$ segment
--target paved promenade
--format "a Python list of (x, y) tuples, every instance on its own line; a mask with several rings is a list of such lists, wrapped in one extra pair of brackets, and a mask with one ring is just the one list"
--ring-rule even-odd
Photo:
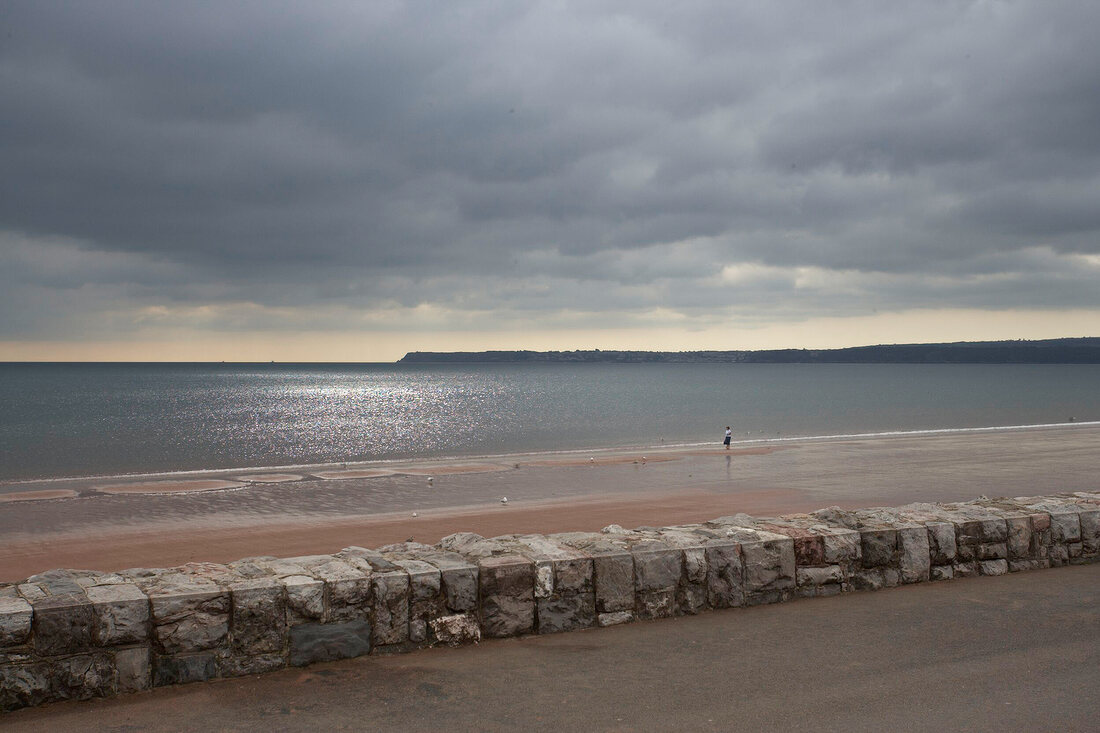
[(0, 715), (0, 729), (9, 732), (73, 730), (122, 731), (262, 731), (365, 730), (459, 731), (552, 730), (637, 731), (679, 730), (948, 731), (1096, 731), (1100, 717), (1100, 564), (907, 586), (875, 593), (859, 593), (551, 636), (486, 642), (476, 647), (426, 650), (387, 658), (368, 657), (252, 678), (215, 681), (104, 700), (59, 704)]

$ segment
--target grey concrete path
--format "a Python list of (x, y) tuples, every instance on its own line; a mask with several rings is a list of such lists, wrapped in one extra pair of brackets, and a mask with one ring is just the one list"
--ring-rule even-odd
[(683, 731), (735, 730), (890, 731), (1100, 731), (1100, 564), (985, 578), (976, 578), (746, 609), (553, 636), (486, 642), (473, 648), (428, 650), (385, 658), (366, 658), (249, 678), (162, 689), (110, 700), (59, 704), (0, 717), (0, 728), (7, 732), (81, 730), (124, 731), (504, 730)]

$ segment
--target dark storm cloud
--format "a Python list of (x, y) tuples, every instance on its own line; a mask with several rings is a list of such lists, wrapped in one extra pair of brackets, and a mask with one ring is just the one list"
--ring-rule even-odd
[(1100, 6), (1081, 2), (812, 3), (257, 3), (43, 2), (7, 2), (0, 18), (0, 338), (60, 337), (108, 327), (122, 333), (154, 312), (186, 320), (206, 305), (205, 327), (343, 326), (370, 313), (428, 305), (480, 329), (506, 322), (612, 324), (661, 308), (695, 319), (713, 318), (716, 302), (732, 307), (726, 317), (798, 317), (924, 307), (1100, 307), (1100, 208), (1100, 47), (1093, 38)]

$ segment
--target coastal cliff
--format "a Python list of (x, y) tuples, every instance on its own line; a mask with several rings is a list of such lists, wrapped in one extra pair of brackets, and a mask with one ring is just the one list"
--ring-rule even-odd
[(543, 351), (409, 352), (397, 363), (510, 363), (533, 362), (562, 363), (931, 363), (1026, 364), (1095, 364), (1100, 363), (1100, 337), (1088, 337), (1025, 341), (1006, 341), (879, 345), (832, 349), (732, 350), (684, 351), (677, 352), (606, 350)]

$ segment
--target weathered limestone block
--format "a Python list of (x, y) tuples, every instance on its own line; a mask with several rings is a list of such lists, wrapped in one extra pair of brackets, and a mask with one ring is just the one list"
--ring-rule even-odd
[(900, 578), (902, 583), (912, 583), (928, 581), (930, 576), (930, 552), (928, 531), (924, 526), (915, 525), (897, 528), (897, 534)]
[(478, 560), (480, 593), (480, 621), (484, 635), (490, 637), (504, 637), (532, 633), (535, 628), (535, 600), (534, 595), (535, 569), (534, 563), (518, 554), (485, 557)]
[(980, 567), (978, 561), (957, 562), (953, 567), (953, 573), (954, 577), (977, 577), (980, 573)]
[(349, 621), (324, 624), (314, 623), (301, 624), (290, 628), (289, 639), (289, 662), (291, 666), (303, 666), (317, 662), (357, 657), (369, 654), (371, 649), (371, 630), (369, 622), (365, 618)]
[(839, 528), (830, 528), (822, 536), (824, 551), (823, 561), (827, 565), (839, 565), (845, 568), (855, 567), (862, 559), (862, 541), (859, 531)]
[(372, 585), (370, 572), (331, 556), (321, 556), (315, 561), (309, 558), (299, 559), (310, 575), (324, 582), (325, 588), (325, 610), (324, 621), (332, 623), (369, 619), (371, 611)]
[(623, 546), (607, 539), (600, 533), (563, 533), (551, 535), (551, 539), (584, 552), (592, 560), (592, 576), (594, 589), (596, 608), (599, 613), (611, 613), (623, 611), (632, 611), (634, 607), (634, 560), (628, 549)]
[(448, 646), (457, 646), (472, 643), (478, 643), (481, 638), (481, 629), (475, 616), (468, 614), (455, 614), (457, 615), (442, 616), (431, 620), (430, 625), (432, 634), (439, 642)]
[(372, 576), (372, 611), (371, 618), (373, 633), (373, 643), (377, 646), (403, 643), (409, 639), (409, 613), (410, 582), (408, 574), (396, 566), (394, 570), (376, 571)]
[(778, 538), (772, 539), (764, 539), (757, 541), (741, 541), (743, 564), (744, 587), (746, 594), (746, 604), (773, 602), (784, 599), (783, 592), (796, 587), (794, 551), (793, 541), (789, 538)]
[(116, 674), (111, 655), (101, 652), (62, 658), (51, 662), (51, 698), (56, 700), (71, 699), (85, 700), (95, 697), (104, 697), (117, 694)]
[(325, 605), (324, 601), (325, 593), (325, 585), (323, 581), (307, 575), (291, 575), (280, 579), (285, 589), (287, 622), (289, 626), (319, 621), (324, 617)]
[(30, 663), (0, 665), (0, 712), (10, 711), (24, 707), (40, 705), (52, 699), (52, 678), (50, 666), (47, 662), (28, 662)]
[(745, 593), (743, 572), (744, 566), (740, 544), (726, 540), (718, 540), (708, 543), (705, 551), (707, 560), (707, 602), (711, 608), (724, 608), (739, 607), (745, 604)]
[(1065, 511), (1051, 510), (1050, 514), (1052, 537), (1052, 541), (1059, 544), (1081, 543), (1081, 527), (1079, 514), (1075, 511)]
[(635, 621), (633, 613), (626, 611), (618, 611), (620, 612), (602, 613), (598, 614), (598, 626), (605, 627), (629, 623)]
[[(151, 578), (138, 578), (134, 580), (149, 598), (157, 651), (164, 656), (207, 650), (224, 645), (229, 635), (230, 593), (211, 581), (174, 572)], [(162, 676), (169, 673), (154, 672)]]
[(115, 650), (114, 655), (114, 663), (117, 673), (117, 688), (120, 693), (147, 690), (152, 686), (152, 660), (150, 647), (145, 646)]
[(680, 550), (666, 546), (662, 548), (656, 543), (648, 543), (632, 551), (635, 572), (636, 614), (641, 619), (668, 617), (674, 614), (676, 607), (676, 595), (680, 581), (682, 561)]
[(215, 657), (217, 676), (222, 678), (255, 675), (282, 669), (287, 666), (287, 656), (285, 652), (262, 653), (253, 655), (245, 654), (231, 650), (216, 650)]
[(212, 651), (190, 653), (161, 655), (155, 655), (153, 665), (153, 685), (157, 687), (178, 684), (203, 681), (215, 678), (217, 674), (216, 654)]
[(438, 552), (421, 558), (440, 570), (441, 587), (447, 609), (456, 614), (472, 612), (478, 608), (478, 581), (479, 571), (476, 565), (467, 561), (458, 554), (446, 552)]
[(14, 587), (0, 588), (0, 650), (21, 645), (29, 640), (32, 626), (32, 607), (28, 602), (18, 595)]
[(231, 627), (233, 652), (247, 656), (284, 651), (287, 642), (286, 595), (285, 586), (273, 578), (257, 578), (230, 584), (232, 606)]
[(809, 586), (821, 586), (829, 584), (841, 585), (845, 580), (845, 575), (839, 564), (821, 567), (798, 567), (796, 573), (796, 579), (798, 587)]
[(524, 535), (513, 538), (519, 552), (535, 564), (536, 578), (534, 592), (536, 600), (536, 620), (538, 633), (554, 633), (588, 627), (594, 625), (596, 616), (592, 558), (586, 554), (553, 539), (537, 535)]
[(949, 565), (955, 562), (957, 555), (957, 548), (954, 524), (950, 522), (934, 521), (926, 521), (925, 525), (928, 535), (930, 562), (934, 565)]
[(993, 576), (1008, 574), (1008, 561), (1004, 559), (997, 559), (993, 560), (988, 560), (978, 561), (980, 575)]
[(32, 624), (34, 635), (34, 649), (40, 656), (53, 656), (78, 653), (91, 651), (95, 646), (96, 617), (91, 603), (82, 592), (80, 595), (52, 595), (34, 603)]
[(107, 585), (94, 585), (86, 588), (86, 593), (92, 604), (97, 621), (95, 638), (98, 646), (116, 646), (147, 641), (150, 637), (151, 623), (149, 598), (133, 583), (118, 583)]
[(1090, 509), (1082, 508), (1079, 512), (1079, 518), (1084, 556), (1094, 556), (1100, 554), (1100, 509)]
[(930, 580), (934, 581), (954, 579), (954, 565), (933, 565), (930, 569)]
[(890, 528), (869, 528), (860, 528), (862, 551), (862, 568), (897, 566), (898, 535), (897, 530)]
[(1050, 561), (1047, 557), (1042, 559), (1014, 560), (1008, 560), (1008, 568), (1009, 572), (1018, 572), (1030, 570), (1045, 569), (1050, 567)]
[(394, 558), (393, 562), (407, 574), (409, 581), (409, 641), (420, 644), (429, 642), (430, 621), (448, 615), (442, 590), (441, 574), (438, 568), (422, 560)]
[(884, 588), (895, 587), (901, 583), (901, 573), (896, 567), (881, 567), (863, 568), (854, 571), (851, 577), (852, 586), (856, 590), (880, 590)]

